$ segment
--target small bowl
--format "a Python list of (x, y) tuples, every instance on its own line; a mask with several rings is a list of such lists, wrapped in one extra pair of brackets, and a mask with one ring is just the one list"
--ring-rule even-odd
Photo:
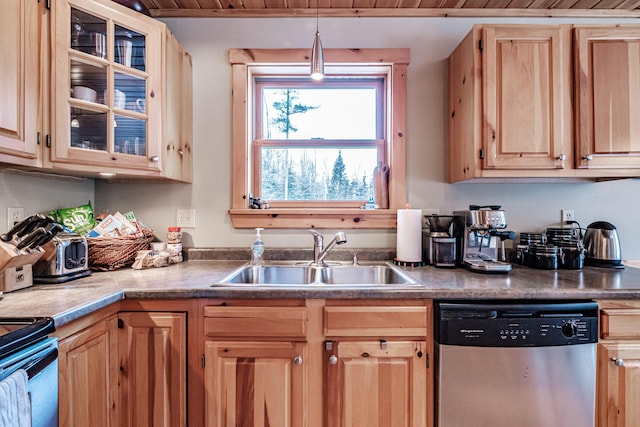
[(81, 86), (74, 86), (71, 90), (71, 96), (74, 98), (90, 102), (96, 102), (97, 98), (97, 92), (89, 87)]

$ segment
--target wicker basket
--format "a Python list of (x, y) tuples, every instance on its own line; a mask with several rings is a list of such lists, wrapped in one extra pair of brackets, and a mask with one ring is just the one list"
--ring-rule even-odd
[(148, 250), (154, 234), (150, 231), (145, 231), (143, 236), (139, 237), (129, 237), (107, 238), (98, 237), (94, 238), (87, 238), (88, 248), (88, 257), (90, 269), (100, 271), (110, 271), (131, 265), (134, 261), (139, 250)]

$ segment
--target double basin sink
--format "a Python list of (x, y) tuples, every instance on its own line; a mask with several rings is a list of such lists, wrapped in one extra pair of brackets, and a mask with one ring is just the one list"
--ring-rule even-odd
[(350, 265), (314, 265), (309, 263), (294, 262), (274, 263), (262, 265), (244, 265), (220, 281), (213, 286), (243, 286), (266, 287), (310, 287), (367, 287), (410, 287), (421, 286), (421, 284), (412, 279), (400, 269), (389, 263), (385, 263)]

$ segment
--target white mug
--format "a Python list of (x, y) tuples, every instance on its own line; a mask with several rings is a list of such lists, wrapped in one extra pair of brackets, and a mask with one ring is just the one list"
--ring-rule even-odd
[(138, 111), (142, 113), (145, 113), (146, 109), (146, 101), (144, 98), (140, 98), (135, 101), (135, 106)]

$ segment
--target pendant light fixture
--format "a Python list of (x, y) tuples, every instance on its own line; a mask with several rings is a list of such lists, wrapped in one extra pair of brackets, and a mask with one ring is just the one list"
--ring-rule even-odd
[(316, 31), (312, 47), (310, 69), (311, 74), (310, 75), (311, 79), (316, 80), (322, 80), (324, 77), (324, 61), (323, 50), (318, 28), (319, 15), (318, 4), (319, 0), (316, 0)]

